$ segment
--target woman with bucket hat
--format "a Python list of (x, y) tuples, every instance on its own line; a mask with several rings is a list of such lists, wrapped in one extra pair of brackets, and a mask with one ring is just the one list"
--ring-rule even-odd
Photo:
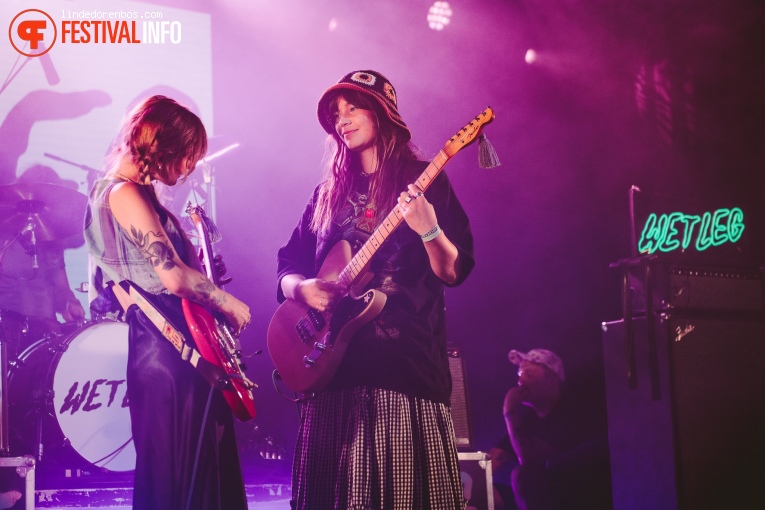
[(382, 311), (353, 334), (336, 372), (323, 388), (299, 404), (300, 423), (293, 469), (293, 508), (400, 508), (425, 509), (465, 508), (449, 404), (451, 385), (445, 342), (444, 287), (460, 285), (473, 268), (473, 241), (468, 219), (445, 174), (439, 174), (425, 193), (413, 183), (428, 164), (418, 159), (410, 143), (411, 133), (398, 111), (398, 95), (388, 79), (377, 71), (352, 71), (323, 93), (318, 104), (318, 120), (329, 136), (332, 149), (324, 180), (317, 186), (288, 242), (278, 252), (278, 300), (292, 299), (327, 317), (347, 299), (348, 289), (340, 281), (321, 277), (334, 247), (345, 242), (354, 254), (389, 213), (395, 210), (404, 220), (370, 258), (368, 266), (372, 279), (365, 287), (385, 296)]

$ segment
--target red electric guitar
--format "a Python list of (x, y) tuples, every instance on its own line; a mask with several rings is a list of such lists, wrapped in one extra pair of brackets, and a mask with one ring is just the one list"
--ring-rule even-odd
[[(241, 360), (241, 351), (236, 338), (232, 335), (230, 326), (221, 314), (211, 312), (196, 303), (183, 298), (182, 305), (184, 315), (194, 341), (202, 358), (225, 371), (229, 382), (222, 392), (227, 402), (236, 417), (242, 421), (247, 421), (255, 417), (255, 406), (251, 389), (255, 386), (244, 374), (245, 367)], [(199, 235), (204, 265), (209, 279), (220, 287), (219, 279), (213, 265), (213, 259), (211, 231), (218, 232), (201, 207), (188, 202), (186, 212), (192, 220)]]
[[(318, 273), (317, 278), (340, 283), (345, 290), (345, 295), (331, 313), (323, 313), (288, 298), (276, 311), (270, 323), (267, 335), (268, 350), (279, 374), (286, 387), (295, 392), (305, 393), (320, 390), (327, 385), (337, 370), (352, 335), (381, 312), (387, 299), (385, 294), (374, 289), (363, 290), (373, 276), (367, 272), (371, 258), (403, 219), (395, 207), (379, 225), (354, 256), (348, 241), (340, 241), (331, 249)], [(425, 191), (447, 163), (457, 152), (477, 139), (483, 127), (494, 119), (494, 112), (488, 107), (446, 143), (444, 147), (415, 182), (419, 188)]]

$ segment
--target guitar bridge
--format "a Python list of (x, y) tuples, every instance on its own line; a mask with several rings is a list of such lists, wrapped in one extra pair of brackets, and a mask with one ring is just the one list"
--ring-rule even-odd
[(303, 357), (303, 361), (308, 369), (309, 368), (315, 365), (319, 358), (328, 347), (326, 344), (319, 342), (315, 342), (313, 351), (310, 354)]

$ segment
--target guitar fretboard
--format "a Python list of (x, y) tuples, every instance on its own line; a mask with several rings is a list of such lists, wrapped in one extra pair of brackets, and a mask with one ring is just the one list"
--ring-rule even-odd
[[(346, 289), (350, 289), (364, 273), (372, 257), (393, 232), (401, 224), (403, 217), (399, 211), (398, 206), (394, 208), (377, 227), (344, 269), (340, 272), (337, 282), (343, 285)], [(426, 191), (443, 168), (450, 158), (442, 149), (434, 158), (415, 182), (422, 191)]]

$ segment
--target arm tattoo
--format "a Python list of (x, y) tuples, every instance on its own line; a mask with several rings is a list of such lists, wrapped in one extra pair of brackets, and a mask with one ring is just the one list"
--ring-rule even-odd
[[(154, 267), (160, 266), (165, 270), (170, 270), (177, 266), (173, 260), (174, 256), (174, 251), (172, 245), (167, 241), (160, 240), (164, 237), (162, 233), (148, 232), (144, 234), (131, 225), (131, 234), (135, 243), (152, 265)], [(151, 235), (154, 239), (150, 240)]]
[(206, 276), (202, 275), (201, 278), (200, 283), (196, 284), (193, 289), (189, 289), (182, 291), (182, 297), (216, 310), (221, 310), (223, 305), (227, 301), (224, 292), (219, 293), (218, 297), (214, 297), (213, 294), (217, 287)]
[(216, 286), (206, 277), (202, 275), (202, 281), (198, 284), (194, 286), (194, 289), (199, 296), (196, 300), (201, 300), (202, 302), (212, 304), (217, 310), (226, 302), (225, 295), (221, 295), (215, 299), (211, 294), (216, 290)]
[[(145, 234), (131, 225), (131, 235), (135, 243), (154, 267), (160, 266), (165, 270), (170, 270), (178, 266), (173, 260), (174, 252), (172, 245), (168, 242), (161, 239), (165, 236), (161, 233), (149, 232)], [(200, 283), (195, 284), (193, 288), (181, 292), (182, 297), (217, 310), (221, 309), (226, 300), (226, 293), (220, 292), (217, 297), (213, 295), (217, 289), (214, 283), (202, 274)]]

